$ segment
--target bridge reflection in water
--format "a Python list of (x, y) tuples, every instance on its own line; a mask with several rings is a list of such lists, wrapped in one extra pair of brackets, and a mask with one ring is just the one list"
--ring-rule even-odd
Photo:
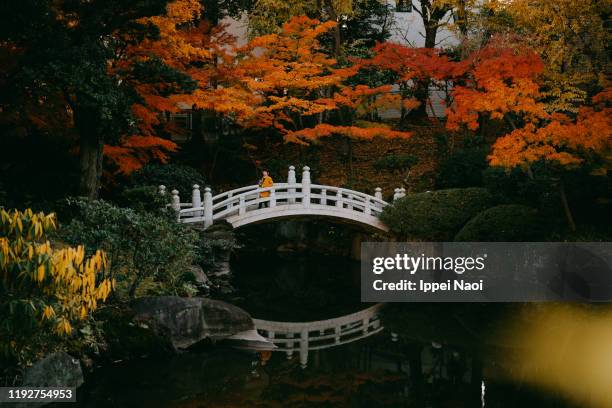
[(303, 369), (307, 366), (309, 351), (329, 348), (339, 346), (371, 336), (383, 330), (380, 318), (380, 311), (384, 304), (377, 304), (364, 310), (340, 317), (324, 320), (308, 322), (282, 322), (254, 319), (255, 326), (259, 334), (278, 347), (273, 351), (281, 351), (286, 353), (288, 359), (292, 357), (295, 351), (299, 352), (300, 363)]
[[(269, 220), (292, 217), (329, 217), (347, 221), (381, 231), (387, 231), (388, 227), (377, 218), (388, 203), (382, 199), (382, 190), (377, 187), (373, 196), (368, 194), (344, 188), (311, 183), (310, 169), (307, 165), (303, 169), (301, 182), (297, 183), (294, 165), (290, 166), (286, 183), (275, 183), (273, 187), (262, 188), (257, 185), (242, 187), (213, 196), (210, 187), (205, 187), (203, 196), (198, 185), (193, 186), (191, 202), (181, 203), (178, 190), (172, 190), (171, 207), (178, 211), (178, 218), (181, 223), (191, 224), (200, 223), (206, 228), (220, 220), (226, 220), (235, 228), (242, 226)], [(397, 199), (405, 196), (405, 189), (396, 188), (393, 198)], [(166, 186), (159, 186), (160, 194), (166, 194)], [(266, 206), (259, 208), (262, 203)]]

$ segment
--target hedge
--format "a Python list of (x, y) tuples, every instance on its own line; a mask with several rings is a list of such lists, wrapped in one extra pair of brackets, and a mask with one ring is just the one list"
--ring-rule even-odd
[(464, 225), (469, 220), (484, 210), (494, 205), (492, 196), (485, 188), (464, 188), (433, 191), (409, 195), (386, 207), (381, 216), (382, 221), (389, 226), (390, 230), (403, 239), (439, 241), (450, 241)]

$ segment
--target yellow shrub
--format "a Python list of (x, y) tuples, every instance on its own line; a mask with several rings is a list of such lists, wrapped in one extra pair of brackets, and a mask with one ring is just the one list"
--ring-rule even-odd
[[(46, 329), (59, 335), (68, 335), (72, 333), (74, 322), (85, 319), (98, 307), (98, 302), (106, 300), (111, 291), (113, 283), (108, 279), (103, 278), (107, 263), (105, 252), (99, 250), (89, 258), (85, 258), (85, 250), (83, 246), (54, 249), (46, 238), (46, 232), (57, 228), (54, 214), (35, 213), (29, 209), (24, 211), (0, 209), (0, 314), (6, 315), (6, 323), (0, 330), (0, 344), (6, 353), (17, 354), (24, 341), (32, 329)], [(29, 323), (23, 321), (24, 317), (31, 319)]]

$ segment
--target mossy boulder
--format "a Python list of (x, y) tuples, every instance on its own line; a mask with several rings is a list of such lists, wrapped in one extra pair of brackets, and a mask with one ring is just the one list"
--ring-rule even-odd
[(221, 301), (197, 297), (187, 298), (172, 296), (159, 296), (155, 297), (145, 297), (134, 300), (131, 305), (136, 314), (136, 320), (153, 328), (157, 334), (166, 338), (170, 341), (175, 349), (186, 349), (204, 340), (216, 341), (224, 339), (241, 332), (254, 330), (254, 324), (249, 314), (238, 307)]
[(536, 209), (522, 205), (509, 204), (497, 206), (487, 209), (476, 216), (467, 223), (459, 232), (455, 237), (455, 241), (474, 242), (497, 242), (532, 241), (538, 241), (543, 236), (542, 220)]
[(382, 221), (400, 238), (427, 241), (450, 241), (466, 223), (476, 215), (494, 205), (493, 196), (484, 188), (463, 188), (461, 189), (451, 189), (434, 191), (409, 195), (386, 207), (381, 216)]
[(84, 383), (84, 377), (79, 360), (64, 352), (60, 351), (48, 355), (35, 363), (25, 371), (24, 378), (22, 386), (35, 387), (78, 387)]
[(171, 343), (165, 336), (161, 336), (153, 330), (153, 328), (145, 324), (134, 319), (135, 315), (134, 311), (124, 307), (110, 307), (102, 310), (96, 315), (96, 319), (103, 321), (103, 332), (106, 345), (104, 353), (105, 358), (112, 361), (117, 360), (127, 360), (153, 354), (168, 354), (173, 352), (173, 347)]

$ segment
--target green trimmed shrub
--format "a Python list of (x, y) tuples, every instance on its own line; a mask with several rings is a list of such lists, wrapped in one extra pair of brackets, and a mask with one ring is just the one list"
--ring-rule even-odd
[(522, 205), (508, 204), (490, 208), (480, 213), (468, 222), (455, 237), (455, 241), (476, 242), (493, 242), (536, 241), (542, 238), (543, 232), (542, 224), (543, 222), (536, 209)]
[(382, 221), (389, 226), (390, 230), (403, 239), (439, 241), (451, 241), (466, 222), (482, 211), (494, 205), (492, 195), (484, 188), (466, 188), (464, 189), (452, 189), (421, 193), (409, 195), (386, 207), (381, 216)]

